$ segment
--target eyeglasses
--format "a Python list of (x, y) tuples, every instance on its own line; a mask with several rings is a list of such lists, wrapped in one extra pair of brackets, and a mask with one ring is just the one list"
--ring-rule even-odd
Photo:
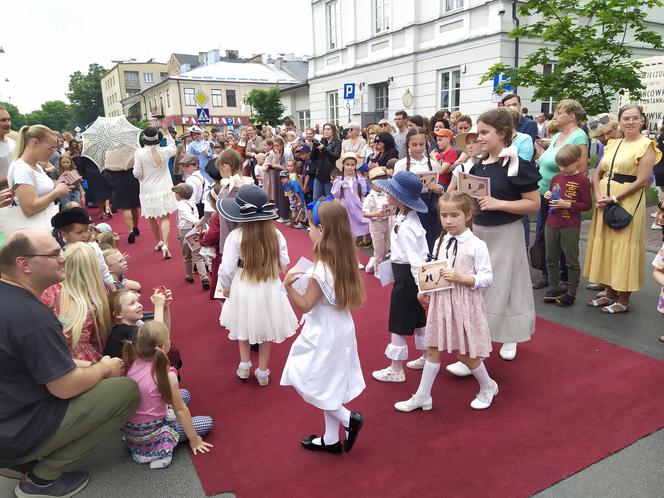
[(380, 123), (379, 126), (389, 126), (389, 123)]
[(31, 258), (35, 257), (39, 257), (56, 258), (56, 259), (64, 256), (63, 250), (61, 249), (60, 249), (57, 254), (52, 253), (50, 254), (24, 254), (23, 257), (27, 257)]
[(57, 145), (55, 146), (51, 146), (45, 143), (40, 141), (40, 143), (47, 147), (51, 152), (53, 152), (57, 150)]
[(588, 123), (588, 128), (591, 130), (595, 130), (600, 124), (604, 125), (608, 124), (610, 120), (610, 116), (608, 114), (603, 116)]

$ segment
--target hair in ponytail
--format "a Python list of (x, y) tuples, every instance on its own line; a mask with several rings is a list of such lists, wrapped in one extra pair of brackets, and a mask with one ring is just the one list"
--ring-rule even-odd
[(430, 154), (429, 143), (428, 139), (429, 135), (424, 127), (420, 126), (415, 127), (410, 129), (406, 134), (405, 143), (407, 151), (406, 158), (406, 170), (410, 172), (411, 162), (409, 147), (410, 138), (417, 135), (423, 135), (425, 139), (426, 154), (428, 163), (429, 171), (433, 171), (433, 168), (431, 164)]
[(29, 140), (33, 139), (43, 140), (48, 135), (57, 136), (56, 133), (49, 128), (43, 125), (34, 125), (30, 126), (26, 125), (21, 127), (18, 133), (18, 139), (16, 147), (16, 157), (20, 159), (26, 148)]
[(131, 343), (126, 343), (123, 350), (123, 360), (128, 370), (137, 358), (146, 361), (153, 362), (152, 373), (157, 386), (158, 390), (163, 400), (168, 404), (173, 404), (173, 399), (168, 376), (170, 364), (167, 354), (162, 348), (169, 340), (169, 331), (164, 323), (153, 321), (149, 321), (135, 331), (132, 337)]

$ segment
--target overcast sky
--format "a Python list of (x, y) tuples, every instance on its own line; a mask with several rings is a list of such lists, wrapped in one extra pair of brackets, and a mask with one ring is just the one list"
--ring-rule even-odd
[[(234, 49), (245, 55), (267, 52), (274, 54), (283, 53), (308, 54), (312, 53), (310, 0), (249, 0), (206, 2), (119, 0), (101, 3), (89, 1), (33, 0), (27, 3), (12, 1), (4, 5), (0, 41), (5, 53), (0, 55), (0, 100), (12, 102), (23, 114), (39, 108), (44, 101), (66, 99), (69, 75), (77, 70), (86, 71), (89, 64), (96, 62), (109, 69), (113, 60), (136, 58), (140, 62), (151, 58), (165, 63), (172, 52), (196, 54), (200, 51)], [(107, 6), (110, 10), (101, 10), (101, 5)]]

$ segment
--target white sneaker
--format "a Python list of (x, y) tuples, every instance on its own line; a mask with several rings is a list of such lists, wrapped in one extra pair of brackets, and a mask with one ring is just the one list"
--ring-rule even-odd
[(409, 400), (397, 402), (394, 406), (396, 410), (403, 412), (410, 412), (420, 408), (424, 411), (428, 411), (432, 409), (432, 397), (430, 396), (426, 399), (421, 399), (418, 395), (413, 395)]
[(162, 247), (163, 245), (164, 247), (164, 243), (163, 241), (159, 241), (157, 245), (155, 247), (155, 251), (161, 251)]
[(458, 361), (458, 362), (453, 363), (446, 366), (446, 370), (454, 375), (458, 377), (466, 377), (472, 375), (471, 370), (462, 362)]
[(422, 356), (417, 359), (409, 362), (407, 362), (406, 366), (411, 369), (416, 370), (422, 370), (424, 367), (426, 360), (425, 356)]
[(514, 360), (516, 356), (517, 348), (517, 343), (504, 343), (500, 350), (500, 355), (502, 359), (509, 361)]
[(471, 408), (477, 410), (481, 410), (486, 409), (490, 407), (493, 399), (499, 392), (498, 385), (494, 380), (493, 382), (493, 387), (487, 390), (481, 390), (476, 396), (474, 400), (470, 404)]
[(262, 387), (268, 386), (269, 382), (270, 369), (269, 371), (269, 369), (264, 372), (261, 372), (257, 369), (254, 373), (259, 385)]
[(284, 218), (278, 218), (276, 221), (279, 223), (285, 224), (283, 223), (287, 223), (291, 220)]
[(382, 382), (386, 382), (401, 383), (406, 381), (405, 373), (403, 370), (399, 371), (395, 371), (390, 367), (372, 372), (372, 377), (377, 380)]
[(249, 378), (250, 374), (250, 368), (244, 368), (238, 367), (236, 373), (236, 374), (240, 379), (245, 380)]
[(372, 256), (369, 260), (365, 268), (365, 272), (368, 274), (374, 272), (375, 257)]

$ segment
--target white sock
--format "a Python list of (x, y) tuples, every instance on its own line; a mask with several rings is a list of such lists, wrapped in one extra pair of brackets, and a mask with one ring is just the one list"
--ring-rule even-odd
[(154, 460), (150, 462), (150, 468), (153, 469), (160, 469), (168, 467), (171, 463), (172, 459), (172, 456), (169, 456)]
[(414, 340), (415, 348), (421, 351), (426, 351), (427, 347), (424, 342), (424, 338), (426, 329), (426, 327), (422, 327), (414, 330)]
[(249, 362), (240, 362), (238, 368), (244, 369), (248, 369), (251, 368), (252, 364), (250, 360)]
[(427, 399), (431, 396), (431, 392), (433, 384), (438, 373), (440, 369), (440, 363), (435, 363), (427, 360), (425, 363), (421, 379), (416, 395), (421, 399)]
[(480, 390), (489, 390), (492, 386), (492, 380), (489, 375), (482, 361), (479, 366), (475, 369), (471, 369), (472, 375), (476, 378), (480, 385)]
[[(325, 425), (325, 432), (323, 438), (325, 445), (331, 445), (337, 443), (339, 440), (339, 420), (332, 414), (334, 412), (324, 411)], [(312, 442), (319, 445), (321, 444), (321, 438), (315, 438)]]
[[(349, 427), (350, 423), (350, 418), (351, 412), (347, 408), (342, 405), (339, 409), (330, 411), (328, 412), (338, 420), (345, 429)], [(346, 429), (346, 437), (348, 437), (348, 432)]]
[(399, 360), (393, 360), (392, 359), (390, 368), (394, 371), (397, 372), (403, 371), (403, 361)]
[(270, 370), (268, 369), (264, 370), (264, 371), (257, 368), (255, 372), (255, 376), (258, 378), (264, 378), (269, 376), (270, 374)]

